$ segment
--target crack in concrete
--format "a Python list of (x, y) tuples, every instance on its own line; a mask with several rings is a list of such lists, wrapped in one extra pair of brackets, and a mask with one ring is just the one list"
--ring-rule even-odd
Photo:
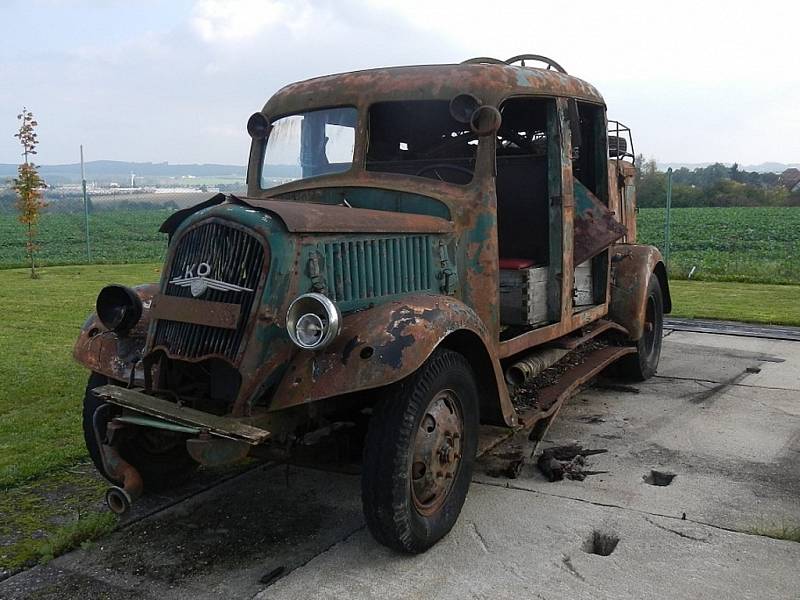
[(585, 579), (577, 570), (572, 563), (570, 555), (562, 554), (562, 563), (566, 570), (575, 576), (581, 581), (585, 581)]
[(251, 600), (255, 599), (267, 589), (282, 579), (286, 577), (295, 571), (303, 568), (316, 558), (326, 553), (335, 547), (348, 541), (352, 537), (366, 528), (366, 525), (361, 525), (340, 539), (333, 542), (332, 543), (293, 567), (285, 570), (278, 576), (273, 579), (259, 591), (251, 597)]
[[(688, 381), (699, 383), (719, 384), (719, 381), (689, 377), (655, 375), (653, 375), (653, 379)], [(791, 388), (766, 386), (760, 385), (736, 383), (732, 383), (729, 387), (735, 387), (751, 389), (760, 389), (780, 391), (799, 391)]]
[(732, 533), (751, 536), (758, 536), (760, 535), (746, 530), (740, 530), (702, 521), (667, 514), (650, 512), (645, 510), (608, 503), (599, 502), (571, 496), (551, 493), (538, 490), (534, 490), (514, 485), (509, 482), (502, 483), (494, 483), (486, 481), (479, 481), (473, 480), (472, 485), (483, 485), (505, 489), (511, 489), (523, 492), (545, 495), (551, 497), (575, 501), (606, 508), (614, 508), (634, 512), (640, 514), (692, 523)]
[(482, 534), (479, 530), (475, 522), (469, 520), (469, 525), (471, 530), (485, 553), (489, 553), (488, 545)]
[(655, 522), (647, 517), (645, 517), (645, 520), (660, 529), (670, 532), (679, 536), (683, 538), (689, 539), (694, 541), (698, 541), (708, 543), (708, 537), (703, 538), (692, 536), (688, 534), (666, 527)]

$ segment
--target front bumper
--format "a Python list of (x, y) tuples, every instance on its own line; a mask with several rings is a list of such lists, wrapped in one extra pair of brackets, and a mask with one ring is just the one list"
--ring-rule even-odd
[(262, 444), (269, 439), (272, 434), (268, 431), (248, 424), (239, 419), (214, 415), (187, 407), (159, 398), (147, 394), (137, 389), (129, 389), (114, 385), (105, 385), (94, 389), (93, 392), (97, 397), (110, 403), (168, 421), (191, 427), (195, 427), (214, 435), (252, 445)]

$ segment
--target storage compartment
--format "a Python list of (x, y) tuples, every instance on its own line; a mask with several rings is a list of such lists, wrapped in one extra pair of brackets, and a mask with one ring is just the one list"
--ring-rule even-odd
[(500, 269), (500, 315), (501, 323), (507, 325), (539, 325), (547, 322), (547, 291), (548, 267), (536, 267), (538, 268)]

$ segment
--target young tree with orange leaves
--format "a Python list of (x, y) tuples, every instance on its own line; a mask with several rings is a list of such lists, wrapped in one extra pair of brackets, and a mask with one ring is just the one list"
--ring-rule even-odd
[(21, 121), (19, 132), (15, 134), (23, 148), (24, 163), (20, 164), (18, 168), (18, 177), (14, 179), (13, 187), (17, 194), (17, 206), (19, 213), (19, 220), (27, 229), (26, 253), (31, 264), (31, 278), (37, 278), (35, 263), (35, 255), (38, 248), (36, 241), (37, 227), (41, 212), (45, 205), (43, 194), (44, 182), (39, 175), (35, 165), (29, 159), (30, 155), (35, 155), (38, 138), (35, 128), (38, 124), (31, 111), (24, 107), (22, 113), (16, 117)]

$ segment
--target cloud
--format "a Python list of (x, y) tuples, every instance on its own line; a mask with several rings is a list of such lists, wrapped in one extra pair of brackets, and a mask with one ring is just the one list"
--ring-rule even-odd
[(248, 116), (263, 106), (269, 96), (287, 83), (324, 74), (390, 65), (456, 62), (481, 54), (503, 58), (525, 52), (549, 55), (577, 75), (595, 84), (606, 97), (610, 115), (633, 127), (637, 150), (670, 161), (736, 161), (747, 164), (769, 159), (787, 162), (800, 160), (800, 80), (791, 25), (800, 21), (799, 5), (763, 0), (760, 6), (682, 1), (662, 7), (642, 2), (617, 12), (600, 3), (580, 1), (563, 4), (510, 0), (493, 5), (475, 1), (385, 0), (176, 0), (168, 3), (140, 0), (136, 3), (83, 3), (61, 7), (54, 3), (12, 2), (3, 9), (8, 22), (31, 23), (50, 34), (32, 46), (12, 30), (1, 40), (0, 85), (0, 162), (15, 162), (18, 153), (13, 135), (20, 106), (29, 105), (41, 124), (41, 163), (72, 161), (81, 142), (93, 158), (244, 163), (249, 143), (244, 126)]
[(294, 2), (287, 2), (279, 0), (199, 0), (192, 11), (191, 23), (194, 30), (207, 43), (224, 42), (240, 42), (252, 39), (277, 25), (285, 26), (296, 32), (304, 30), (309, 24), (311, 9), (308, 3), (301, 0)]

